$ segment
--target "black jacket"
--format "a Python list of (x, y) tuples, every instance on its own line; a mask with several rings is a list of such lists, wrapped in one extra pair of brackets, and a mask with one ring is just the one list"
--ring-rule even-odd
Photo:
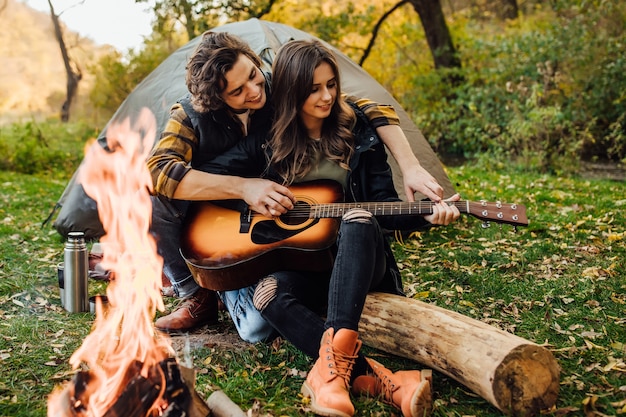
[[(356, 106), (352, 106), (357, 115), (357, 122), (353, 130), (355, 138), (355, 153), (350, 162), (350, 168), (344, 202), (372, 202), (401, 201), (394, 187), (391, 168), (387, 162), (387, 156), (384, 145), (364, 115)], [(234, 147), (198, 169), (211, 173), (237, 175), (245, 177), (263, 177), (279, 182), (278, 174), (267, 166), (272, 152), (267, 143), (265, 135), (252, 135), (240, 142)], [(382, 227), (389, 230), (411, 230), (428, 227), (430, 224), (421, 216), (378, 216), (377, 218)], [(387, 274), (379, 290), (399, 294), (403, 294), (401, 277), (389, 244), (386, 241), (387, 267)]]
[[(191, 122), (199, 144), (192, 157), (192, 164), (194, 168), (211, 160), (244, 139), (241, 126), (235, 118), (224, 108), (219, 110), (203, 113), (196, 112), (191, 105), (190, 95), (188, 94), (182, 98), (178, 100)], [(252, 132), (268, 132), (271, 126), (271, 118), (272, 112), (269, 100), (269, 80), (266, 87), (267, 102), (263, 108), (256, 111), (252, 116), (248, 129)]]

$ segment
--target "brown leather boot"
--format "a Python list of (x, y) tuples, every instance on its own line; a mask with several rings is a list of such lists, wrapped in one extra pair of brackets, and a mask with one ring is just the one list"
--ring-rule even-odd
[(193, 295), (186, 298), (181, 302), (173, 312), (156, 320), (155, 326), (158, 330), (169, 333), (175, 333), (189, 331), (207, 324), (216, 323), (218, 318), (217, 301), (217, 296), (216, 292), (203, 288), (199, 288)]
[(350, 399), (349, 388), (349, 383), (352, 371), (361, 343), (358, 339), (358, 332), (347, 329), (339, 329), (335, 335), (334, 329), (330, 328), (324, 333), (320, 343), (319, 357), (307, 377), (301, 389), (302, 394), (311, 399), (311, 408), (316, 414), (329, 417), (351, 417), (354, 413), (354, 407)]
[(367, 361), (374, 373), (370, 375), (360, 375), (353, 381), (352, 392), (356, 395), (382, 396), (383, 401), (392, 405), (401, 410), (404, 417), (421, 417), (430, 415), (432, 408), (432, 396), (431, 391), (432, 371), (428, 369), (420, 371), (400, 371), (393, 373), (375, 360), (367, 358)]

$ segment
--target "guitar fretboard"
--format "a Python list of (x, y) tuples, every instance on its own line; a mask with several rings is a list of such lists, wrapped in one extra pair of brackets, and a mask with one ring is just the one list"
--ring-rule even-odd
[[(433, 210), (433, 202), (429, 201), (418, 201), (414, 202), (376, 202), (354, 203), (342, 203), (320, 204), (311, 206), (309, 218), (328, 218), (341, 217), (347, 211), (351, 209), (357, 208), (365, 210), (377, 216), (410, 215), (425, 215), (432, 214)], [(469, 208), (468, 201), (459, 201), (449, 203), (455, 205), (463, 213), (469, 213)]]

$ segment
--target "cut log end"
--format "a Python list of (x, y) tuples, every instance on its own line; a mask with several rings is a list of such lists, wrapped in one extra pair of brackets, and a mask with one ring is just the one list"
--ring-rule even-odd
[(556, 402), (559, 390), (560, 367), (550, 351), (538, 345), (530, 344), (517, 346), (502, 361), (495, 371), (492, 389), (496, 401), (500, 410), (507, 411), (509, 415), (525, 417), (537, 415), (543, 410), (551, 408)]
[(448, 375), (482, 397), (507, 415), (528, 417), (537, 415), (543, 410), (551, 408), (556, 402), (559, 390), (560, 367), (550, 351), (544, 347), (470, 317), (410, 298), (390, 294), (370, 293), (367, 298), (359, 326), (360, 334), (364, 344), (403, 357), (408, 358)]

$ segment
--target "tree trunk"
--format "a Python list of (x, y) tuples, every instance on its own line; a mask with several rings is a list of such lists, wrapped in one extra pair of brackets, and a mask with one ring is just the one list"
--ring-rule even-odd
[(505, 20), (508, 19), (512, 20), (517, 19), (519, 14), (519, 10), (517, 0), (501, 0), (501, 10), (500, 14), (501, 18)]
[(55, 12), (51, 0), (48, 0), (48, 2), (55, 31), (55, 35), (59, 44), (67, 76), (66, 91), (66, 99), (61, 108), (60, 118), (63, 123), (69, 121), (71, 104), (76, 94), (78, 88), (78, 84), (82, 77), (80, 69), (74, 70), (73, 65), (66, 48), (60, 23), (58, 17)]
[(363, 342), (367, 345), (395, 355), (411, 359), (445, 374), (464, 385), (506, 414), (516, 416), (533, 416), (555, 404), (558, 395), (560, 367), (548, 349), (482, 322), (436, 306), (401, 296), (379, 293), (370, 293), (367, 298), (359, 326), (359, 331)]
[(190, 2), (183, 0), (180, 4), (181, 11), (185, 18), (185, 26), (189, 41), (196, 37), (196, 28), (195, 21), (193, 13), (193, 6)]
[(409, 1), (419, 16), (424, 29), (426, 38), (434, 60), (435, 68), (461, 68), (461, 63), (458, 57), (449, 32), (442, 9), (440, 0), (409, 0)]

